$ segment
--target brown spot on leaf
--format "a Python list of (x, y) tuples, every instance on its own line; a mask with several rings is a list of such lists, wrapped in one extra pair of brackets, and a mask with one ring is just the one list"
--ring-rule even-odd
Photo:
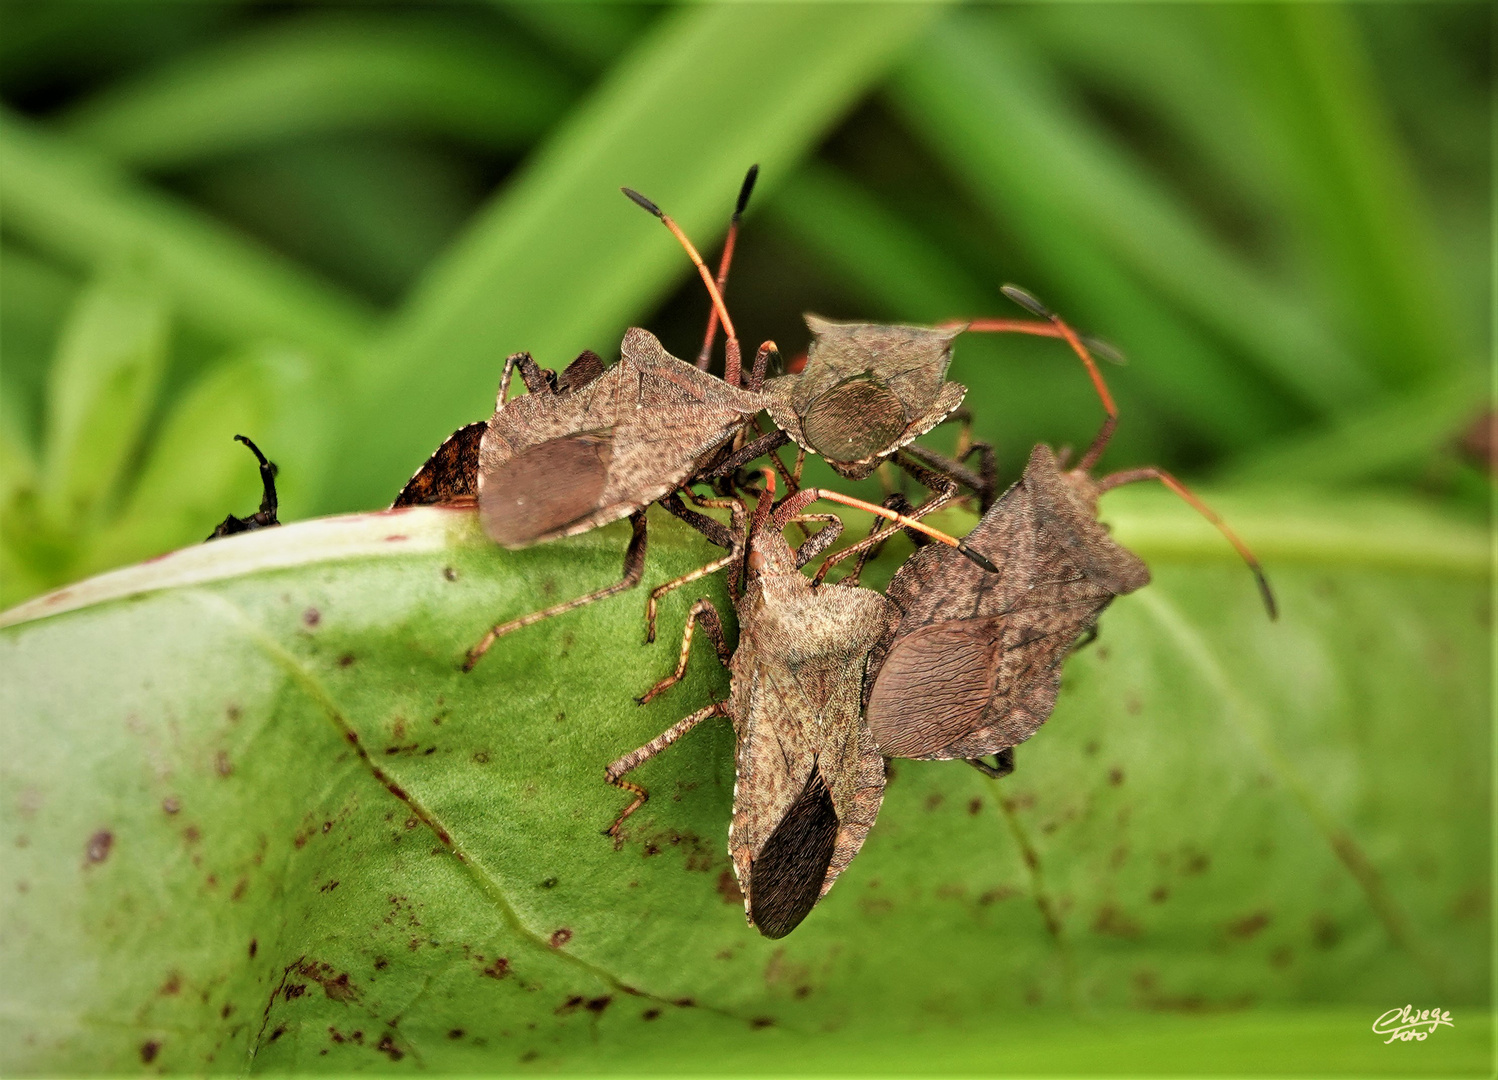
[(306, 984), (287, 984), (283, 991), (285, 999), (289, 1001), (304, 995), (306, 991)]
[(226, 1019), (233, 1013), (235, 1006), (231, 1003), (226, 1002), (222, 1007), (220, 1011), (221, 1018)]
[(456, 581), (458, 576), (454, 568), (450, 566), (443, 567), (443, 576), (448, 582)]
[(337, 663), (340, 668), (347, 668), (355, 663), (355, 658), (352, 654), (346, 653), (339, 657)]
[(940, 807), (944, 801), (944, 795), (939, 792), (934, 792), (925, 799), (925, 809), (929, 812)]
[(1323, 914), (1316, 914), (1311, 920), (1312, 941), (1319, 949), (1330, 949), (1336, 946), (1342, 938), (1341, 928), (1328, 916)]
[(550, 935), (549, 942), (550, 946), (554, 948), (560, 948), (568, 943), (572, 937), (572, 932), (569, 928), (563, 927), (555, 931)]
[(660, 1010), (655, 1008), (645, 1010), (642, 1014), (642, 1019), (648, 1021), (652, 1021), (658, 1018), (661, 1014)]
[(755, 1017), (750, 1020), (750, 1026), (754, 1029), (761, 1029), (773, 1026), (775, 1022), (773, 1018), (767, 1017)]
[(461, 1039), (465, 1034), (464, 1029), (458, 1028), (453, 1028), (448, 1031), (447, 1036), (449, 1039), (456, 1040)]
[(1158, 886), (1150, 893), (1150, 900), (1155, 903), (1163, 903), (1169, 896), (1169, 890), (1164, 886)]
[(1139, 936), (1141, 930), (1140, 925), (1114, 904), (1105, 904), (1097, 913), (1092, 928), (1095, 933), (1131, 938)]
[(375, 1048), (380, 1052), (385, 1054), (393, 1061), (399, 1061), (406, 1055), (395, 1044), (392, 1037), (389, 1033), (385, 1033)]
[(1016, 895), (1018, 891), (1014, 888), (1009, 886), (1000, 886), (985, 891), (979, 896), (977, 901), (980, 906), (988, 906), (996, 902), (1006, 900)]
[(185, 827), (182, 834), (185, 842), (190, 845), (195, 844), (201, 840), (202, 834), (198, 827), (191, 824)]
[(1293, 952), (1288, 946), (1282, 945), (1275, 948), (1269, 955), (1269, 963), (1276, 968), (1283, 968), (1289, 966), (1293, 959)]
[(273, 1031), (269, 1037), (269, 1041), (273, 1042), (279, 1039), (284, 1034), (287, 1029), (285, 1025), (278, 1025)]
[(258, 949), (258, 940), (252, 938), (248, 947), (248, 955), (252, 960), (256, 956)]
[(744, 895), (732, 870), (726, 869), (720, 873), (717, 883), (717, 891), (724, 902), (735, 905), (741, 905), (744, 901)]
[(1120, 768), (1116, 766), (1109, 770), (1108, 777), (1108, 781), (1111, 786), (1117, 786), (1121, 785), (1124, 779), (1124, 771)]
[(166, 814), (173, 815), (179, 812), (181, 808), (180, 800), (175, 796), (167, 796), (162, 803), (162, 809)]
[(302, 620), (307, 627), (316, 627), (321, 622), (321, 613), (315, 608), (310, 607), (303, 612)]
[(590, 999), (586, 1003), (586, 1008), (596, 1015), (601, 1015), (604, 1010), (608, 1007), (612, 1000), (612, 996), (607, 995)]
[(585, 1000), (583, 996), (579, 995), (575, 995), (570, 997), (553, 1011), (557, 1015), (568, 1015), (576, 1010), (583, 1005)]
[(86, 845), (85, 856), (87, 864), (99, 864), (106, 860), (112, 849), (114, 841), (114, 835), (108, 830), (99, 830), (90, 837)]
[(482, 974), (497, 979), (502, 979), (508, 976), (510, 972), (509, 960), (505, 957), (496, 957), (493, 962), (482, 970)]
[(694, 999), (689, 997), (685, 997), (674, 1000), (673, 1005), (682, 1008), (691, 1008), (696, 1007), (696, 1003)]
[(231, 775), (233, 771), (233, 766), (227, 753), (221, 750), (216, 753), (215, 760), (215, 770), (220, 777), (227, 777)]
[(154, 1040), (149, 1040), (142, 1044), (139, 1051), (141, 1060), (143, 1064), (151, 1064), (157, 1057), (161, 1048), (161, 1042)]
[(241, 876), (237, 881), (231, 893), (231, 899), (235, 901), (242, 899), (246, 892), (248, 885), (248, 881), (247, 877)]
[(182, 985), (182, 978), (179, 972), (172, 971), (158, 991), (158, 994), (165, 996), (173, 996), (180, 992)]
[(968, 813), (973, 816), (979, 815), (983, 807), (983, 800), (978, 797), (974, 797), (968, 804)]
[(1264, 911), (1257, 911), (1228, 924), (1226, 928), (1228, 934), (1233, 937), (1244, 940), (1251, 939), (1266, 927), (1271, 921), (1271, 913)]

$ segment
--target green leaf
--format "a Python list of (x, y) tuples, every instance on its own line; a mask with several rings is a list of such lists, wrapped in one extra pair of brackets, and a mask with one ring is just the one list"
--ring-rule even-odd
[[(1376, 392), (1379, 381), (1296, 295), (1216, 238), (1098, 125), (1082, 118), (1047, 64), (1010, 30), (977, 13), (961, 11), (932, 30), (921, 62), (903, 67), (893, 87), (898, 102), (913, 118), (912, 126), (993, 218), (1017, 229), (1037, 207), (1050, 211), (1048, 241), (1069, 229), (1091, 238), (1128, 277), (1136, 276), (1229, 341), (1291, 401), (1324, 414), (1343, 412)], [(1088, 278), (1086, 266), (1056, 276)]]
[(123, 260), (146, 265), (167, 293), (174, 310), (201, 327), (227, 337), (280, 337), (318, 350), (329, 362), (344, 358), (358, 347), (371, 327), (369, 307), (169, 196), (141, 186), (108, 162), (69, 141), (51, 135), (8, 112), (0, 111), (0, 196), (6, 207), (6, 229), (66, 263), (101, 269), (116, 266)]
[[(1155, 492), (1126, 489), (1105, 501), (1119, 538), (1150, 558), (1156, 581), (1105, 614), (1100, 641), (1069, 660), (1056, 716), (1019, 752), (1016, 776), (994, 784), (960, 763), (897, 762), (880, 820), (862, 854), (801, 928), (775, 943), (745, 927), (723, 848), (733, 781), (727, 726), (703, 726), (635, 775), (654, 792), (618, 850), (600, 833), (627, 798), (603, 782), (602, 767), (727, 687), (707, 649), (695, 652), (686, 682), (643, 709), (631, 699), (671, 667), (688, 603), (704, 591), (724, 602), (717, 578), (668, 598), (659, 645), (641, 644), (643, 589), (503, 639), (471, 675), (457, 670), (465, 648), (492, 622), (615, 580), (627, 530), (622, 524), (516, 554), (488, 547), (468, 513), (431, 509), (312, 521), (199, 546), (75, 586), (0, 617), (0, 716), (8, 750), (0, 769), (0, 806), (10, 853), (0, 869), (7, 910), (0, 1040), (7, 1072), (372, 1069), (923, 1073), (992, 1070), (996, 1045), (1020, 1071), (1282, 1071), (1292, 1046), (1296, 1070), (1485, 1069), (1488, 1038), (1489, 570), (1486, 534), (1410, 503), (1213, 497), (1261, 554), (1281, 595), (1281, 622), (1266, 621), (1248, 576), (1221, 538)], [(1457, 1023), (1402, 1057), (1367, 1030), (1378, 1014), (1407, 1002), (1450, 1009)], [(662, 514), (653, 516), (647, 588), (715, 553)]]
[(160, 295), (136, 277), (115, 274), (91, 286), (78, 298), (64, 331), (49, 376), (43, 495), (60, 524), (76, 524), (81, 530), (112, 509), (117, 488), (132, 464), (145, 426), (153, 412), (168, 345), (169, 317)]
[(288, 463), (277, 482), (282, 518), (293, 521), (316, 501), (323, 465), (332, 448), (326, 445), (327, 397), (313, 376), (314, 366), (306, 356), (277, 347), (262, 346), (220, 364), (186, 391), (163, 422), (144, 467), (119, 518), (92, 543), (85, 562), (89, 569), (103, 569), (162, 553), (202, 539), (230, 513), (245, 517), (258, 507), (262, 492), (257, 462), (247, 448), (233, 440), (238, 433), (250, 437), (272, 461)]
[(563, 110), (570, 95), (567, 80), (511, 41), (455, 20), (325, 13), (276, 23), (148, 70), (136, 80), (117, 82), (63, 116), (62, 130), (124, 164), (153, 169), (175, 168), (293, 138), (372, 128), (407, 129), (474, 142), (486, 148), (512, 151), (526, 146)]
[(399, 485), (445, 434), (489, 411), (504, 355), (529, 349), (543, 365), (560, 366), (586, 347), (611, 357), (626, 324), (693, 270), (669, 233), (617, 193), (624, 183), (655, 198), (704, 248), (724, 229), (739, 182), (750, 163), (762, 164), (761, 181), (769, 191), (883, 72), (915, 32), (943, 10), (936, 6), (870, 5), (708, 5), (682, 7), (663, 15), (548, 138), (426, 276), (363, 364), (361, 394), (348, 413), (362, 421), (349, 429), (339, 470), (346, 484), (331, 509), (371, 505)]

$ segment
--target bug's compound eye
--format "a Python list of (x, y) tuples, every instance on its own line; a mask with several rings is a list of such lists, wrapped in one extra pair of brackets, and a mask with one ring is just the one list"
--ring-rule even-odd
[(766, 557), (760, 550), (753, 550), (748, 554), (747, 564), (750, 570), (758, 572), (763, 570), (767, 563)]

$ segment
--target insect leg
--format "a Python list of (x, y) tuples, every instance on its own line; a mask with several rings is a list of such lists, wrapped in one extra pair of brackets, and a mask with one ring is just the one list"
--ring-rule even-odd
[(800, 514), (790, 520), (796, 523), (819, 521), (824, 522), (824, 528), (809, 536), (796, 550), (796, 565), (799, 570), (837, 540), (843, 530), (843, 524), (840, 518), (833, 514)]
[(242, 519), (230, 514), (207, 539), (210, 540), (255, 529), (277, 525), (278, 498), (275, 485), (275, 478), (278, 472), (276, 464), (267, 460), (255, 443), (245, 436), (236, 434), (234, 440), (242, 443), (248, 447), (258, 460), (263, 492), (259, 510), (248, 518)]
[[(766, 454), (770, 454), (790, 441), (790, 436), (783, 431), (777, 430), (753, 440), (695, 479), (705, 481), (732, 474), (736, 470), (751, 461)], [(776, 456), (776, 463), (780, 470), (785, 469)]]
[[(874, 544), (860, 552), (853, 568), (839, 580), (838, 584), (856, 587), (859, 583), (862, 572), (869, 558), (877, 557), (883, 545), (894, 533), (886, 528), (886, 519), (876, 517), (868, 537), (880, 536), (879, 542)], [(906, 497), (901, 493), (896, 492), (887, 497), (882, 504), (887, 508), (906, 515), (910, 514), (913, 508)], [(915, 532), (911, 537), (918, 547), (930, 543), (929, 538)]]
[[(664, 583), (652, 590), (647, 601), (646, 618), (647, 630), (645, 643), (653, 643), (656, 636), (656, 623), (659, 600), (670, 592), (735, 563), (740, 559), (742, 552), (742, 543), (735, 543), (730, 553), (677, 578)], [(691, 634), (691, 622), (689, 617), (687, 633), (688, 641)], [(694, 605), (693, 612), (698, 610)]]
[(1015, 767), (1013, 746), (997, 752), (994, 758), (995, 765), (991, 765), (981, 759), (964, 759), (969, 764), (991, 778), (998, 779), (1008, 776), (1013, 772)]
[(1145, 467), (1118, 472), (1104, 477), (1097, 482), (1098, 494), (1131, 483), (1156, 479), (1180, 497), (1200, 513), (1220, 531), (1241, 556), (1255, 577), (1263, 602), (1271, 619), (1277, 619), (1277, 603), (1261, 565), (1249, 548), (1213, 510), (1170, 473), (1155, 467)]
[(644, 509), (630, 516), (633, 532), (625, 553), (623, 575), (620, 581), (585, 595), (495, 626), (467, 653), (462, 670), (470, 671), (498, 638), (527, 626), (609, 597), (632, 588), (638, 584), (643, 574), (647, 547), (646, 518)]
[(507, 357), (504, 364), (496, 405), (496, 411), (503, 410), (514, 370), (518, 368), (528, 392), (532, 394), (547, 394), (552, 392), (553, 388), (552, 382), (547, 377), (549, 373), (539, 367), (528, 352), (518, 352)]
[(619, 828), (626, 819), (648, 800), (649, 794), (645, 788), (622, 779), (624, 775), (659, 753), (703, 721), (712, 716), (724, 714), (726, 706), (719, 701), (679, 721), (649, 743), (623, 756), (606, 767), (605, 778), (608, 783), (634, 794), (634, 799), (604, 832), (607, 836), (619, 837)]
[(700, 620), (704, 631), (712, 642), (721, 663), (726, 666), (731, 658), (732, 653), (727, 644), (719, 614), (710, 599), (704, 597), (696, 601), (691, 609), (684, 631), (678, 663), (674, 672), (659, 681), (636, 701), (642, 706), (681, 680), (688, 664), (691, 644), (696, 623)]
[[(932, 492), (932, 497), (908, 512), (901, 512), (906, 521), (914, 521), (940, 508), (952, 499), (957, 490), (957, 483), (950, 477), (923, 467), (915, 461), (896, 457), (900, 465), (920, 483)], [(889, 537), (872, 531), (868, 537), (828, 557), (814, 576), (814, 582), (820, 584), (835, 565), (845, 559), (857, 556), (886, 541)], [(886, 509), (891, 509), (892, 495), (883, 502)], [(855, 571), (861, 573), (861, 562)]]

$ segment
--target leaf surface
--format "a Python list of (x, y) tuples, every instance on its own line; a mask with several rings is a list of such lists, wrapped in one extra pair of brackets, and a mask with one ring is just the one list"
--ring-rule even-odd
[[(634, 775), (654, 793), (617, 851), (601, 833), (627, 797), (602, 782), (603, 766), (727, 688), (709, 649), (694, 654), (687, 681), (642, 709), (631, 700), (670, 668), (688, 603), (705, 590), (727, 611), (717, 579), (666, 600), (659, 645), (642, 645), (643, 589), (502, 640), (469, 676), (457, 664), (486, 625), (616, 579), (628, 528), (621, 524), (515, 554), (492, 549), (466, 513), (433, 509), (318, 520), (214, 542), (80, 584), (0, 616), (0, 708), (8, 752), (0, 770), (6, 836), (3, 1049), (6, 1071), (256, 1070), (341, 1071), (374, 1068), (760, 1071), (992, 1069), (996, 1039), (1013, 1067), (1043, 1071), (1105, 1067), (1123, 1047), (1159, 1068), (1272, 1067), (1279, 1039), (1296, 1039), (1298, 1060), (1402, 1068), (1366, 1028), (1379, 1012), (1409, 999), (1453, 1008), (1459, 1026), (1422, 1047), (1432, 1068), (1477, 1068), (1486, 1045), (1488, 835), (1487, 548), (1481, 531), (1404, 501), (1374, 504), (1216, 499), (1271, 569), (1284, 617), (1270, 625), (1227, 545), (1152, 492), (1109, 495), (1116, 536), (1150, 559), (1156, 582), (1106, 613), (1099, 642), (1070, 659), (1056, 716), (1017, 752), (1017, 774), (995, 784), (960, 763), (897, 763), (878, 826), (840, 883), (791, 937), (771, 943), (745, 927), (724, 848), (733, 781), (727, 725), (708, 723)], [(646, 587), (698, 565), (715, 552), (662, 514), (653, 518)], [(872, 576), (887, 578), (904, 551), (890, 551)]]

